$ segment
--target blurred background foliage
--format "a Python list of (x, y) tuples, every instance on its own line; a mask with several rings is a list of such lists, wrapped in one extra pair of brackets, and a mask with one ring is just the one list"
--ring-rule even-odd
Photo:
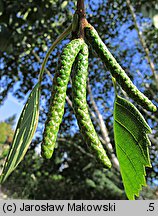
[[(95, 156), (90, 153), (88, 148), (83, 141), (78, 129), (77, 123), (70, 105), (66, 103), (65, 108), (65, 112), (58, 136), (57, 147), (51, 160), (45, 160), (40, 157), (40, 145), (50, 97), (52, 81), (49, 75), (45, 73), (42, 85), (42, 91), (39, 123), (36, 135), (24, 159), (21, 163), (4, 184), (1, 189), (7, 197), (25, 199), (126, 199), (120, 173), (116, 162), (115, 149), (113, 134), (113, 112), (114, 90), (109, 72), (92, 50), (90, 50), (89, 63), (89, 84), (93, 98), (88, 95), (87, 100), (90, 109), (93, 122), (100, 138), (111, 159), (113, 158), (113, 166), (111, 170), (106, 169), (96, 161)], [(40, 67), (46, 52), (58, 35), (69, 25), (72, 20), (72, 16), (75, 10), (76, 1), (50, 0), (24, 0), (20, 1), (16, 0), (0, 0), (0, 76), (1, 74), (0, 85), (1, 90), (0, 99), (1, 106), (7, 98), (8, 93), (12, 93), (17, 98), (22, 101), (26, 98), (27, 93), (31, 90), (37, 80)], [(151, 99), (154, 103), (158, 105), (158, 90), (156, 82), (146, 59), (146, 54), (139, 40), (133, 19), (126, 2), (122, 0), (85, 0), (88, 21), (96, 28), (101, 37), (108, 47), (111, 52), (133, 81), (135, 85)], [(155, 67), (155, 71), (158, 71), (158, 4), (156, 0), (149, 1), (145, 0), (132, 0), (131, 2), (134, 8), (137, 21), (140, 30), (150, 52), (150, 57), (153, 62)], [(147, 180), (148, 186), (142, 190), (139, 199), (158, 199), (158, 112), (153, 114), (147, 112), (140, 107), (138, 107), (152, 128), (153, 132), (150, 136), (152, 144), (150, 151), (151, 160), (153, 167), (147, 170)], [(0, 161), (1, 169), (13, 136), (13, 127), (15, 116), (0, 123)], [(50, 57), (47, 64), (47, 68), (53, 77), (61, 50), (71, 37), (67, 38), (55, 50)], [(71, 101), (71, 84), (68, 84), (67, 94)], [(104, 123), (104, 129), (98, 119), (98, 111)], [(110, 142), (112, 150), (107, 147)], [(123, 94), (121, 90), (119, 94)]]

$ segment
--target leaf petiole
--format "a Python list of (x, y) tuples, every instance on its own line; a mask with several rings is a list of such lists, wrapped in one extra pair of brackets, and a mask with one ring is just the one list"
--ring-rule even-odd
[(112, 80), (114, 88), (115, 95), (117, 98), (118, 93), (117, 92), (116, 80), (112, 75)]

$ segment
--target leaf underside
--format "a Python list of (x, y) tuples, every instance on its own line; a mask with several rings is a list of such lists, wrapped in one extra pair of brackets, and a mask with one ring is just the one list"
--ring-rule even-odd
[(14, 134), (13, 141), (8, 154), (3, 170), (1, 177), (1, 183), (5, 181), (6, 179), (22, 160), (29, 146), (34, 134), (37, 127), (39, 114), (39, 105), (40, 89), (40, 85), (38, 82), (34, 87), (30, 94), (21, 114)]
[(124, 99), (119, 96), (116, 96), (114, 107), (114, 134), (116, 149), (117, 156), (120, 164), (120, 169), (127, 197), (131, 200), (135, 200), (135, 195), (139, 197), (139, 192), (146, 183), (145, 177), (146, 173), (145, 171), (145, 167), (151, 167), (148, 148), (150, 144), (147, 134), (152, 132), (144, 118), (134, 105), (130, 102)]

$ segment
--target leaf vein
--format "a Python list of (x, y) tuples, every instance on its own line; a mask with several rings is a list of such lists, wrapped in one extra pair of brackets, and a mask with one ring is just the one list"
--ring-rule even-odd
[(146, 160), (146, 156), (145, 155), (142, 147), (139, 143), (139, 142), (135, 137), (130, 131), (127, 127), (126, 129), (126, 126), (122, 124), (122, 123), (115, 119), (116, 122), (120, 125), (127, 130), (127, 131), (134, 139), (138, 145), (141, 151), (143, 158), (144, 156), (145, 162)]

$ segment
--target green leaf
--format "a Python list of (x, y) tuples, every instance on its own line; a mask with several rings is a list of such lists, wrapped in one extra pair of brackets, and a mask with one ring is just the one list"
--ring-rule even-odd
[(139, 197), (139, 192), (142, 187), (146, 185), (145, 174), (146, 176), (145, 167), (151, 167), (148, 148), (150, 144), (150, 142), (147, 136), (148, 133), (151, 133), (151, 130), (144, 118), (138, 110), (133, 104), (117, 95), (116, 97), (114, 107), (114, 134), (116, 149), (117, 156), (120, 164), (120, 169), (127, 197), (131, 200), (135, 200), (135, 195)]
[(38, 82), (34, 87), (30, 94), (26, 103), (23, 109), (20, 117), (14, 134), (13, 141), (8, 154), (3, 170), (1, 177), (1, 183), (5, 181), (6, 179), (22, 160), (29, 146), (34, 134), (37, 127), (39, 114), (39, 105), (40, 89), (40, 85)]

